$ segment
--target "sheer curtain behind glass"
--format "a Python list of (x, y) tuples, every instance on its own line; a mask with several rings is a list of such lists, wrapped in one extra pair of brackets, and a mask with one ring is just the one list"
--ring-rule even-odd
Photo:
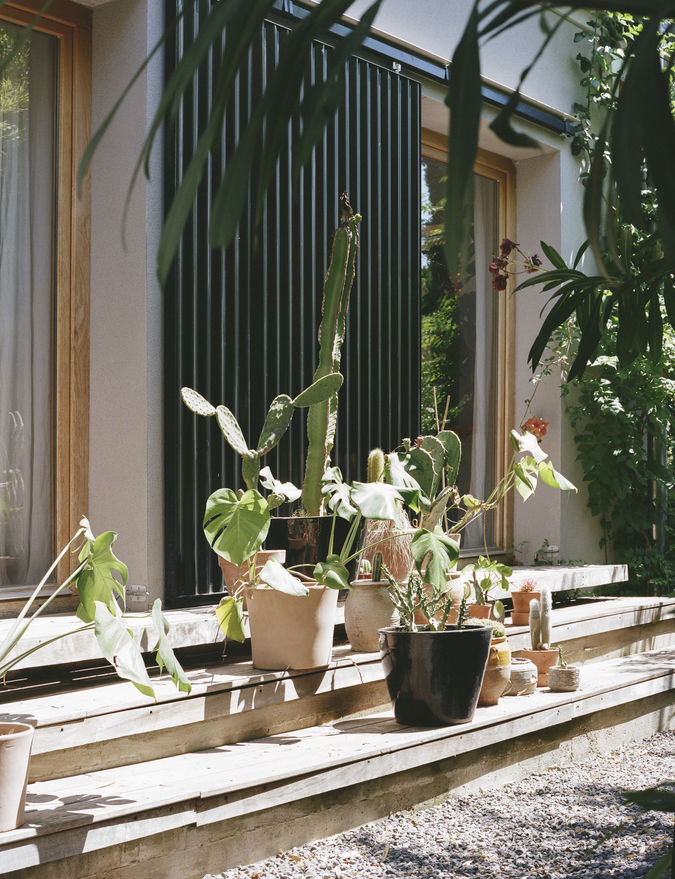
[[(496, 481), (496, 396), (497, 304), (488, 269), (498, 247), (499, 186), (495, 180), (476, 174), (474, 216), (470, 257), (467, 274), (459, 292), (450, 284), (443, 254), (444, 182), (447, 165), (438, 159), (424, 156), (422, 167), (423, 212), (422, 217), (422, 369), (423, 433), (435, 433), (432, 387), (436, 387), (441, 418), (449, 396), (448, 425), (457, 432), (462, 442), (462, 461), (458, 482), (460, 491), (483, 499), (489, 494)], [(495, 546), (494, 517), (489, 515), (485, 523), (485, 535), (481, 519), (464, 530), (463, 549)]]
[[(53, 290), (55, 91), (57, 80), (55, 39), (36, 32), (0, 77), (0, 585), (36, 583), (49, 565), (52, 554), (52, 456), (51, 452), (53, 371), (52, 330)], [(6, 55), (17, 31), (13, 26), (0, 22), (0, 58)]]

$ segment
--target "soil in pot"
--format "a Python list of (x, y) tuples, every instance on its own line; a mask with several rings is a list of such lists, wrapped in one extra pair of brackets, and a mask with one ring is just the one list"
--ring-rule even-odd
[(522, 649), (521, 652), (522, 657), (532, 661), (537, 668), (538, 676), (538, 686), (543, 687), (548, 685), (548, 676), (549, 670), (558, 660), (558, 652), (557, 648), (549, 648), (536, 650), (528, 649)]
[(554, 666), (549, 669), (548, 676), (548, 684), (550, 689), (555, 692), (572, 692), (579, 689), (580, 677), (580, 669), (572, 666), (565, 668)]
[(335, 618), (338, 594), (336, 590), (314, 584), (307, 584), (309, 588), (308, 596), (292, 596), (274, 589), (262, 587), (246, 590), (251, 637), (252, 659), (254, 667), (264, 670), (281, 670), (285, 669), (306, 670), (328, 666), (331, 659)]
[(511, 676), (511, 660), (510, 649), (506, 637), (492, 638), (490, 646), (488, 661), (479, 696), (478, 705), (485, 706), (498, 704), (499, 699), (510, 686)]
[(24, 822), (25, 801), (30, 755), (34, 732), (33, 726), (24, 723), (14, 722), (0, 724), (0, 832), (15, 829)]
[(410, 632), (395, 628), (380, 629), (380, 653), (389, 694), (394, 706), (395, 717), (399, 723), (417, 726), (436, 726), (470, 722), (474, 714), (487, 663), (492, 633), (490, 627), (467, 626), (461, 629), (450, 627), (440, 631)]
[(344, 616), (346, 633), (353, 650), (361, 652), (379, 652), (379, 642), (378, 629), (398, 625), (399, 616), (391, 600), (388, 581), (356, 580), (351, 583), (352, 589), (347, 597), (344, 608)]

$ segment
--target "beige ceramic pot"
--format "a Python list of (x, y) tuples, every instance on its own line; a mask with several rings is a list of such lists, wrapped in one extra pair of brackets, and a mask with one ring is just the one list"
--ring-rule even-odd
[(388, 581), (356, 580), (351, 583), (352, 588), (346, 599), (344, 610), (345, 627), (347, 636), (353, 650), (361, 652), (379, 652), (378, 629), (399, 625), (399, 616), (391, 600)]
[(511, 674), (511, 660), (510, 649), (506, 637), (492, 639), (489, 652), (488, 661), (479, 697), (478, 704), (483, 706), (496, 705), (501, 697), (510, 686)]
[[(242, 586), (248, 578), (248, 561), (239, 566), (233, 564), (220, 556), (218, 556), (218, 562), (222, 572), (226, 588), (230, 595), (234, 595), (238, 587)], [(284, 564), (286, 556), (285, 550), (259, 550), (257, 554), (255, 569), (256, 573), (260, 572), (268, 560), (274, 559)]]
[(557, 692), (571, 692), (575, 691), (579, 688), (580, 678), (580, 669), (576, 667), (571, 667), (563, 668), (556, 666), (549, 668), (548, 679), (548, 684), (551, 690)]
[(522, 657), (530, 660), (536, 665), (538, 673), (538, 686), (543, 687), (548, 685), (548, 678), (549, 670), (557, 661), (559, 653), (557, 648), (546, 648), (537, 650), (525, 649), (520, 650)]
[(505, 691), (504, 695), (508, 696), (529, 695), (535, 692), (537, 684), (538, 674), (536, 666), (528, 659), (513, 657), (511, 659), (511, 671), (509, 688)]
[(25, 801), (30, 755), (34, 732), (33, 726), (24, 723), (12, 722), (0, 724), (0, 832), (15, 829), (24, 822)]
[(301, 670), (326, 667), (331, 659), (334, 627), (338, 594), (337, 590), (308, 583), (309, 591), (308, 596), (292, 596), (271, 588), (261, 587), (246, 590), (251, 638), (253, 666), (265, 670), (276, 670), (291, 669)]

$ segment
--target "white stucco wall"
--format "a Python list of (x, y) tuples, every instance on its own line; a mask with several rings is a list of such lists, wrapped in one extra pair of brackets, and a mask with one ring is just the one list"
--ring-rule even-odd
[[(124, 196), (161, 83), (162, 67), (160, 59), (140, 78), (97, 151), (92, 168), (91, 408), (90, 515), (94, 529), (113, 528), (119, 531), (118, 553), (130, 566), (130, 582), (146, 585), (153, 597), (163, 592), (162, 449), (161, 410), (161, 295), (155, 279), (155, 258), (161, 221), (161, 164), (156, 156), (150, 185), (141, 177), (133, 193), (127, 223), (127, 250), (121, 246), (120, 231)], [(517, 240), (529, 253), (538, 250), (542, 237), (569, 258), (584, 237), (576, 165), (563, 138), (522, 123), (542, 144), (541, 153), (499, 147), (485, 128), (480, 145), (510, 157), (517, 166)], [(94, 10), (93, 127), (101, 121), (154, 41), (162, 4), (157, 0), (114, 0)], [(526, 562), (545, 539), (560, 544), (562, 557), (599, 560), (600, 555), (582, 494), (573, 498), (544, 487), (528, 504), (514, 502), (515, 545), (527, 540)], [(376, 24), (382, 32), (449, 59), (467, 16), (470, 0), (385, 0)], [(578, 77), (572, 61), (576, 52), (568, 25), (524, 88), (524, 94), (561, 111), (569, 111)], [(512, 87), (542, 35), (535, 21), (522, 30), (496, 40), (483, 55), (485, 75), (506, 87)], [(538, 389), (534, 412), (551, 423), (545, 445), (557, 467), (579, 484), (573, 442), (563, 420), (558, 380), (553, 376)], [(516, 366), (513, 411), (518, 421), (525, 398), (531, 395), (526, 355), (538, 327), (541, 297), (530, 291), (517, 301)], [(433, 117), (437, 128), (447, 130), (447, 117), (438, 85), (423, 86), (426, 103), (424, 125)], [(367, 4), (358, 0), (353, 7), (354, 15)], [(486, 120), (495, 111), (485, 109)]]
[[(148, 585), (153, 597), (163, 592), (161, 405), (161, 300), (153, 269), (161, 218), (161, 169), (158, 152), (149, 186), (141, 174), (130, 201), (126, 230), (126, 249), (121, 242), (121, 227), (125, 195), (163, 74), (159, 58), (136, 83), (98, 148), (92, 164), (91, 355), (89, 513), (94, 529), (118, 530), (117, 554), (129, 565), (130, 583)], [(139, 0), (117, 0), (93, 11), (93, 130), (103, 120), (156, 39), (162, 3)]]

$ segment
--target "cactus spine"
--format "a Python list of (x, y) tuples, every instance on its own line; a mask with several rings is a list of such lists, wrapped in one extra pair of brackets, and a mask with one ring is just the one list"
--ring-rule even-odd
[[(319, 348), (319, 361), (314, 377), (315, 382), (328, 374), (339, 372), (342, 346), (346, 328), (346, 315), (355, 272), (355, 261), (358, 244), (358, 224), (361, 218), (353, 212), (347, 194), (343, 193), (340, 198), (340, 222), (334, 236), (330, 262), (324, 285), (322, 307), (322, 318), (318, 334)], [(302, 494), (303, 507), (307, 515), (317, 515), (321, 512), (322, 494), (322, 479), (333, 445), (336, 427), (338, 398), (337, 391), (328, 399), (309, 407), (307, 423), (308, 447)]]
[(536, 599), (532, 599), (530, 603), (530, 629), (532, 645), (532, 650), (543, 649), (548, 649), (551, 641), (551, 618), (552, 602), (550, 589), (545, 586), (540, 589), (540, 602)]
[(382, 553), (379, 551), (374, 554), (372, 564), (372, 581), (377, 582), (382, 581), (382, 575), (383, 557)]

